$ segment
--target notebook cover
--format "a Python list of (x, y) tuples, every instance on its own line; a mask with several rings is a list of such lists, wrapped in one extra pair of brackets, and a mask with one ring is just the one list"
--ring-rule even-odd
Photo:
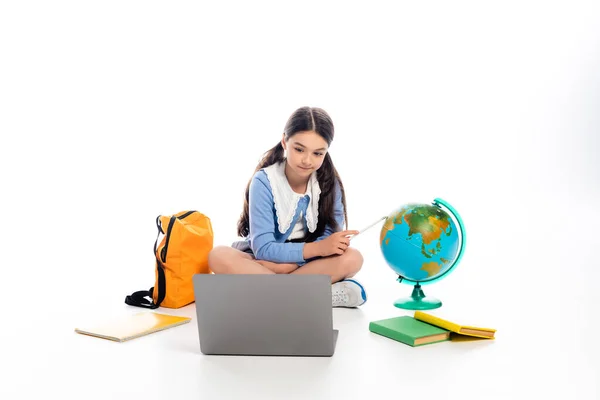
[(122, 342), (187, 323), (192, 319), (190, 318), (150, 312), (139, 313), (109, 320), (94, 326), (74, 329), (77, 333), (115, 341)]
[[(369, 330), (374, 333), (378, 334), (409, 345), (414, 347), (449, 340), (449, 333), (448, 331), (417, 320), (409, 316), (402, 316), (383, 320), (374, 321), (369, 324)], [(419, 344), (415, 344), (415, 340), (434, 335), (444, 335), (443, 339), (438, 340), (431, 342)]]
[(476, 337), (489, 339), (493, 339), (495, 336), (491, 336), (480, 335), (475, 333), (469, 332), (465, 332), (464, 329), (469, 329), (474, 330), (485, 331), (495, 335), (496, 330), (495, 329), (462, 325), (441, 318), (421, 311), (415, 311), (414, 318), (427, 323), (450, 331), (459, 334), (463, 335)]

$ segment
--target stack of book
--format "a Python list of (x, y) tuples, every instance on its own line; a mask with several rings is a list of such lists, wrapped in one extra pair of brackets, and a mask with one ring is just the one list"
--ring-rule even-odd
[(414, 317), (408, 316), (403, 316), (376, 321), (371, 322), (368, 329), (372, 332), (406, 344), (414, 347), (456, 339), (458, 341), (465, 337), (488, 339), (495, 339), (495, 329), (463, 325), (420, 311), (415, 311)]

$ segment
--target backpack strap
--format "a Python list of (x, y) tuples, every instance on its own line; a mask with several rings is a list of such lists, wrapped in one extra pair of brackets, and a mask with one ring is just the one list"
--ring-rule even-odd
[[(175, 217), (171, 217), (166, 236), (165, 246), (160, 258), (157, 253), (158, 240), (161, 233), (165, 233), (162, 228), (160, 221), (160, 216), (158, 216), (156, 220), (158, 231), (157, 237), (154, 246), (154, 252), (156, 260), (156, 266), (158, 278), (158, 296), (156, 304), (153, 301), (153, 297), (154, 287), (149, 289), (135, 292), (125, 297), (125, 303), (129, 305), (134, 306), (151, 309), (157, 309), (165, 298), (166, 282), (163, 262), (166, 262), (166, 252), (172, 227), (174, 223)], [(148, 296), (150, 300), (146, 299)]]
[(159, 306), (155, 304), (150, 300), (149, 301), (146, 297), (152, 298), (152, 294), (153, 288), (149, 289), (151, 290), (145, 291), (139, 291), (135, 292), (130, 295), (126, 296), (125, 303), (129, 305), (134, 306), (151, 309), (155, 309), (159, 307)]

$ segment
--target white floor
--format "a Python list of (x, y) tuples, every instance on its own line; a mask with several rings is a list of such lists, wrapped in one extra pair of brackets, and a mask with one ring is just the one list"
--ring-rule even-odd
[[(334, 327), (341, 331), (333, 358), (243, 357), (206, 356), (200, 353), (195, 318), (189, 324), (124, 343), (117, 343), (76, 334), (72, 331), (80, 323), (142, 311), (122, 304), (123, 290), (119, 285), (102, 288), (100, 293), (86, 293), (85, 281), (73, 278), (81, 287), (69, 289), (75, 298), (57, 295), (57, 303), (52, 302), (52, 290), (44, 295), (34, 292), (25, 301), (27, 308), (18, 309), (19, 323), (5, 319), (2, 325), (3, 399), (32, 398), (42, 394), (69, 398), (110, 399), (142, 398), (146, 399), (289, 398), (362, 398), (383, 393), (391, 398), (405, 397), (467, 399), (494, 399), (559, 398), (598, 399), (600, 372), (597, 309), (600, 298), (594, 287), (600, 276), (591, 256), (595, 249), (585, 237), (594, 235), (596, 229), (583, 225), (579, 244), (558, 238), (531, 239), (516, 245), (510, 240), (484, 247), (474, 233), (463, 263), (455, 272), (439, 283), (424, 287), (426, 294), (438, 296), (445, 304), (434, 312), (471, 324), (488, 326), (498, 329), (495, 341), (447, 342), (414, 348), (368, 332), (368, 323), (373, 320), (410, 314), (391, 305), (396, 298), (410, 293), (410, 287), (395, 282), (393, 273), (384, 265), (375, 243), (377, 234), (366, 235), (354, 245), (364, 250), (366, 264), (358, 277), (368, 289), (369, 301), (359, 309), (333, 309)], [(178, 310), (159, 309), (163, 312), (194, 317), (194, 304)], [(496, 257), (486, 255), (490, 248), (507, 252)], [(42, 291), (42, 282), (33, 282), (31, 287)], [(597, 225), (597, 213), (589, 216)], [(98, 284), (89, 284), (98, 291)], [(539, 217), (530, 222), (542, 222)], [(61, 289), (68, 290), (66, 282)]]

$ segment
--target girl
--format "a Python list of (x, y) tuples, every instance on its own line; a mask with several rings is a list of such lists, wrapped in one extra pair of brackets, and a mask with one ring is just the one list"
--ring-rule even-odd
[(353, 230), (342, 230), (347, 220), (345, 195), (342, 182), (332, 162), (328, 150), (334, 135), (334, 126), (328, 114), (320, 108), (303, 107), (295, 111), (287, 121), (281, 141), (264, 155), (246, 189), (244, 207), (238, 226), (238, 235), (246, 238), (229, 246), (217, 246), (208, 255), (209, 266), (215, 274), (326, 274), (332, 276), (332, 307), (355, 307), (363, 304), (366, 300), (365, 290), (356, 280), (348, 279), (356, 274), (362, 266), (363, 258), (359, 251), (349, 246), (349, 236), (359, 233)]

